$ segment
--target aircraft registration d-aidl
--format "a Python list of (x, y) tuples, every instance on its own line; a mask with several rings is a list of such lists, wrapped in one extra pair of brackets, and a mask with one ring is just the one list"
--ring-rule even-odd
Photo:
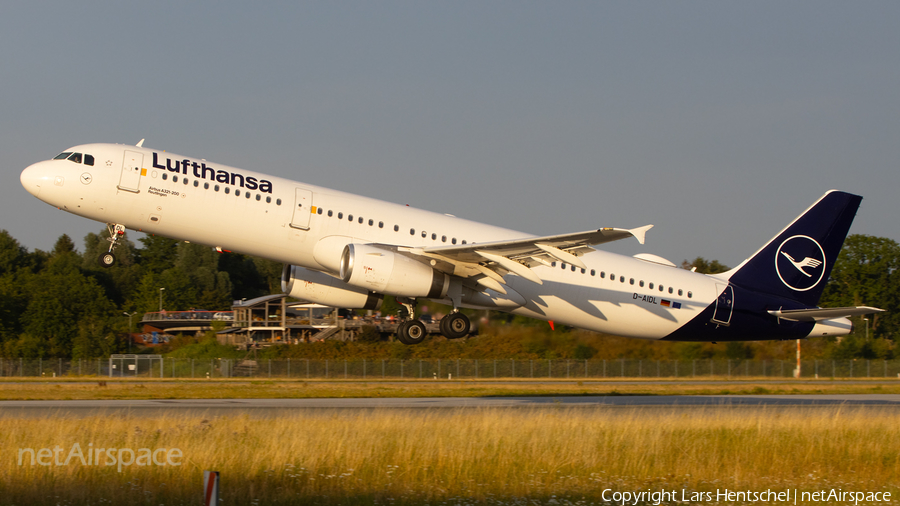
[[(708, 275), (687, 271), (656, 255), (640, 254), (631, 257), (595, 250), (593, 246), (634, 236), (642, 244), (649, 225), (631, 229), (609, 228), (541, 237), (240, 169), (143, 147), (143, 140), (135, 146), (96, 143), (71, 147), (51, 160), (37, 162), (21, 172), (21, 182), (27, 191), (53, 207), (108, 224), (110, 248), (99, 260), (106, 267), (115, 264), (114, 250), (126, 229), (209, 245), (285, 263), (281, 287), (291, 296), (336, 308), (378, 309), (385, 295), (392, 295), (413, 314), (417, 298), (424, 298), (449, 304), (454, 310), (440, 321), (441, 333), (449, 339), (467, 336), (471, 322), (458, 308), (494, 309), (620, 336), (681, 341), (770, 340), (845, 335), (853, 329), (848, 317), (882, 311), (871, 307), (817, 308), (817, 304), (862, 198), (845, 192), (829, 191), (757, 252), (728, 273)], [(412, 316), (400, 325), (397, 338), (407, 344), (420, 343), (426, 336), (426, 327)]]

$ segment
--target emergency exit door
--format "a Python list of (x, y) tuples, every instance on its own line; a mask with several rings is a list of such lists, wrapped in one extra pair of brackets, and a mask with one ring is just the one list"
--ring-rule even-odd
[(716, 286), (720, 293), (716, 301), (716, 305), (712, 321), (720, 325), (728, 326), (733, 313), (734, 299), (733, 289), (731, 285), (721, 285), (717, 284)]
[(291, 227), (305, 230), (309, 229), (310, 216), (313, 211), (312, 207), (312, 191), (301, 188), (295, 188), (295, 199), (293, 215), (291, 223)]

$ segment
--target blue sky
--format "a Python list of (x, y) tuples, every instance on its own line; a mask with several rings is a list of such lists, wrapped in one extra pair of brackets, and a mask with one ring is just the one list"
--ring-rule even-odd
[(605, 247), (621, 253), (654, 252), (677, 263), (700, 255), (736, 266), (831, 187), (865, 196), (851, 232), (900, 239), (900, 183), (900, 3), (892, 2), (196, 2), (84, 2), (13, 2), (5, 4), (0, 22), (0, 142), (5, 182), (0, 187), (0, 226), (29, 248), (50, 249), (58, 236), (66, 232), (80, 245), (85, 234), (101, 230), (103, 225), (53, 209), (21, 189), (18, 177), (24, 167), (82, 142), (135, 143), (144, 137), (150, 147), (540, 234), (655, 224), (644, 247), (630, 240)]

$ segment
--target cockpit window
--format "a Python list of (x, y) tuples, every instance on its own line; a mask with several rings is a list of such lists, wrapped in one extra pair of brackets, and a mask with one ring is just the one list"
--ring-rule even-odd
[(94, 158), (92, 155), (86, 154), (84, 156), (84, 164), (86, 165), (93, 166), (94, 164)]
[(68, 160), (72, 161), (75, 163), (81, 163), (82, 161), (82, 154), (80, 153), (72, 153), (68, 158)]
[(61, 160), (66, 159), (73, 153), (71, 152), (65, 152), (61, 153), (54, 158), (54, 160)]

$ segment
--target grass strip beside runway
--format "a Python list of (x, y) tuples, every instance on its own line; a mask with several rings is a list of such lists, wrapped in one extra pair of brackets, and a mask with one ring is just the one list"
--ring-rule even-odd
[[(616, 409), (551, 407), (522, 409), (380, 410), (302, 412), (262, 421), (239, 415), (205, 419), (181, 415), (0, 420), (0, 495), (7, 504), (193, 504), (198, 501), (203, 470), (220, 470), (222, 496), (228, 504), (418, 504), (444, 501), (502, 505), (520, 498), (561, 504), (600, 502), (602, 490), (708, 490), (825, 489), (838, 486), (846, 489), (900, 492), (900, 437), (895, 409), (844, 406), (823, 408), (742, 409), (669, 407)], [(83, 465), (76, 460), (61, 466), (18, 465), (17, 454), (21, 448), (63, 448), (62, 461), (76, 442), (83, 448), (178, 448), (183, 453), (182, 466), (126, 466), (120, 474), (115, 466)]]
[(620, 395), (730, 395), (795, 394), (900, 394), (900, 382), (895, 380), (847, 381), (833, 381), (827, 380), (798, 382), (742, 381), (711, 383), (704, 381), (641, 382), (591, 381), (550, 381), (539, 383), (523, 380), (502, 382), (469, 380), (459, 381), (437, 380), (384, 381), (210, 380), (125, 380), (119, 381), (75, 380), (65, 381), (33, 380), (0, 382), (0, 400), (173, 399), (316, 398), (452, 397)]

